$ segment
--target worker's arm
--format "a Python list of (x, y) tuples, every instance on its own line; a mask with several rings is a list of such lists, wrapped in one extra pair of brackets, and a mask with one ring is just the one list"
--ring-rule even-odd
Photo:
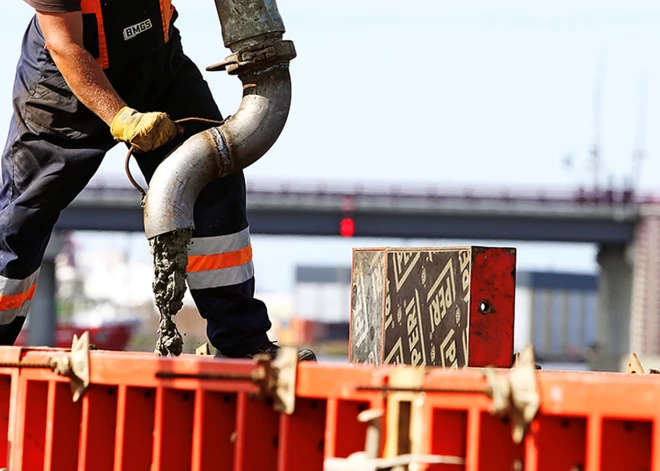
[(58, 68), (72, 91), (80, 101), (110, 126), (117, 113), (126, 105), (113, 88), (102, 69), (88, 51), (83, 47), (83, 28), (82, 15), (80, 11), (67, 13), (57, 13), (37, 12), (37, 17), (46, 41), (46, 46)]
[(143, 151), (153, 150), (178, 135), (178, 128), (165, 113), (140, 113), (126, 105), (110, 83), (103, 70), (83, 45), (83, 24), (81, 12), (53, 13), (37, 11), (37, 18), (44, 35), (47, 49), (71, 90), (81, 102), (102, 119), (108, 125), (114, 138), (120, 141), (126, 142)]

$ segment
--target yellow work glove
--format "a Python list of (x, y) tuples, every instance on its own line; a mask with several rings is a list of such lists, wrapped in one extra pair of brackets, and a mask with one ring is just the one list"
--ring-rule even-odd
[(116, 140), (127, 143), (140, 151), (145, 152), (158, 148), (172, 139), (179, 134), (179, 128), (169, 117), (166, 113), (158, 112), (141, 113), (131, 108), (126, 106), (119, 111), (112, 121), (110, 129), (112, 135)]

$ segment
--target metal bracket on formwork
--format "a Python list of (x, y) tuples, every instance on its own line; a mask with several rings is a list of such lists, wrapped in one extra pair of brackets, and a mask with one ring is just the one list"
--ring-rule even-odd
[(347, 458), (325, 458), (323, 471), (370, 471), (389, 470), (394, 471), (410, 469), (410, 466), (415, 464), (426, 465), (442, 464), (453, 465), (465, 465), (465, 459), (458, 457), (435, 455), (419, 455), (411, 454), (403, 455), (387, 458), (380, 458), (372, 459), (368, 458), (364, 452), (359, 452), (351, 455)]
[(56, 374), (70, 378), (70, 385), (73, 397), (73, 402), (77, 402), (84, 394), (89, 386), (90, 382), (90, 371), (89, 367), (90, 361), (90, 351), (89, 332), (85, 331), (80, 338), (74, 335), (70, 353), (58, 356), (52, 357), (50, 361), (51, 366)]
[[(358, 414), (358, 420), (367, 424), (365, 451), (352, 454), (347, 458), (327, 458), (324, 463), (324, 471), (370, 471), (385, 470), (400, 471), (433, 464), (464, 465), (465, 461), (463, 457), (434, 455), (420, 453), (421, 449), (420, 439), (424, 432), (421, 428), (424, 422), (422, 415), (425, 394), (432, 391), (423, 387), (427, 370), (423, 368), (401, 367), (388, 375), (387, 385), (380, 387), (358, 387), (357, 390), (382, 391), (387, 397), (385, 414), (382, 410), (372, 409)], [(382, 457), (380, 457), (381, 441), (383, 414), (387, 423), (393, 426), (386, 426), (386, 434)]]
[(271, 360), (268, 355), (258, 356), (254, 358), (259, 366), (255, 371), (253, 375), (253, 380), (259, 387), (259, 392), (252, 395), (256, 399), (263, 399), (267, 397), (273, 397), (274, 401), (273, 407), (277, 411), (289, 415), (293, 413), (295, 409), (296, 388), (298, 357), (298, 353), (297, 349), (289, 347), (283, 347), (279, 349), (275, 359)]
[(196, 373), (156, 372), (156, 378), (163, 379), (191, 379), (211, 381), (250, 381), (259, 387), (258, 391), (250, 395), (251, 399), (262, 400), (273, 397), (273, 408), (277, 411), (288, 415), (293, 414), (295, 408), (298, 354), (297, 349), (290, 347), (281, 347), (274, 359), (267, 355), (255, 355), (254, 360), (258, 366), (248, 374)]
[(67, 353), (50, 357), (47, 362), (37, 363), (20, 362), (12, 363), (0, 363), (0, 368), (37, 369), (50, 369), (56, 374), (70, 378), (70, 385), (73, 397), (73, 402), (77, 402), (84, 394), (89, 386), (90, 382), (90, 349), (89, 334), (86, 330), (79, 338), (74, 334), (71, 350)]
[[(372, 409), (361, 412), (358, 416), (359, 421), (367, 424), (367, 428), (364, 452), (358, 452), (351, 455), (347, 458), (327, 458), (324, 463), (324, 471), (356, 471), (401, 470), (408, 469), (415, 464), (424, 465), (436, 464), (465, 465), (465, 460), (460, 457), (406, 453), (394, 456), (378, 458), (381, 441), (381, 424), (384, 411), (376, 409)], [(397, 433), (400, 429), (396, 427)]]
[[(387, 387), (389, 391), (387, 395), (386, 424), (398, 424), (398, 427), (386, 427), (386, 433), (383, 453), (383, 457), (388, 458), (416, 452), (418, 439), (423, 432), (415, 433), (418, 426), (424, 424), (420, 414), (424, 399), (423, 390), (425, 378), (427, 373), (425, 368), (404, 367), (393, 370), (387, 379)], [(410, 388), (404, 391), (403, 388)]]
[(293, 42), (288, 40), (278, 40), (267, 44), (261, 43), (253, 47), (236, 52), (228, 56), (223, 62), (206, 67), (206, 71), (219, 71), (226, 70), (228, 74), (234, 75), (257, 68), (263, 68), (267, 65), (291, 61), (296, 57), (296, 50)]
[(204, 343), (196, 348), (195, 353), (196, 355), (203, 356), (210, 356), (211, 354), (210, 349), (208, 343)]
[[(626, 373), (629, 374), (640, 374), (644, 375), (645, 373), (643, 368), (639, 359), (635, 353), (631, 353), (628, 363)], [(653, 369), (649, 369), (649, 374), (660, 374), (660, 371)]]
[[(514, 355), (513, 359), (513, 363), (511, 367), (511, 368), (515, 368), (519, 365), (520, 359), (520, 353), (518, 352), (517, 351)], [(535, 363), (535, 367), (537, 370), (541, 370), (542, 368), (540, 365), (536, 364)]]
[(494, 400), (490, 411), (492, 415), (510, 418), (512, 423), (512, 437), (515, 444), (520, 443), (539, 410), (540, 400), (536, 375), (537, 367), (534, 354), (533, 347), (527, 346), (522, 352), (512, 368), (507, 375), (500, 375), (493, 369), (488, 368), (484, 370), (484, 374), (488, 381), (488, 395)]

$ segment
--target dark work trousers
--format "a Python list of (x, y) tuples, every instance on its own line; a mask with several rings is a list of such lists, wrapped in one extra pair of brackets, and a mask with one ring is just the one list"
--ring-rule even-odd
[[(52, 232), (60, 214), (84, 188), (99, 167), (106, 153), (117, 143), (111, 136), (108, 126), (75, 97), (44, 47), (44, 37), (34, 17), (25, 33), (13, 93), (13, 114), (6, 146), (2, 155), (2, 187), (0, 191), (0, 345), (10, 345), (14, 343), (24, 323), (35, 288), (41, 263)], [(246, 207), (246, 192), (244, 174), (240, 173), (213, 182), (203, 189), (195, 205), (194, 216), (196, 226), (188, 260), (195, 259), (193, 273), (189, 262), (188, 284), (201, 316), (207, 320), (207, 334), (212, 345), (226, 356), (242, 356), (262, 346), (268, 339), (266, 334), (271, 325), (265, 304), (254, 297), (255, 283)], [(164, 111), (173, 119), (196, 117), (220, 120), (222, 116), (200, 71), (183, 52), (178, 30), (172, 27), (170, 40), (163, 49), (118, 70), (107, 70), (106, 75), (128, 105), (140, 111)], [(148, 182), (162, 159), (186, 138), (211, 126), (185, 123), (185, 136), (152, 152), (136, 155), (136, 161)]]

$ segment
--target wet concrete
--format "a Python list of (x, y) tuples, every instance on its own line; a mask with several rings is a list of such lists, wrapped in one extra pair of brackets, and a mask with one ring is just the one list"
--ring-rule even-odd
[(183, 299), (186, 289), (187, 248), (193, 233), (189, 230), (181, 230), (160, 235), (150, 240), (150, 247), (154, 262), (155, 278), (152, 285), (156, 304), (160, 313), (160, 320), (155, 353), (160, 356), (179, 356), (183, 350), (183, 339), (172, 317), (183, 307)]

